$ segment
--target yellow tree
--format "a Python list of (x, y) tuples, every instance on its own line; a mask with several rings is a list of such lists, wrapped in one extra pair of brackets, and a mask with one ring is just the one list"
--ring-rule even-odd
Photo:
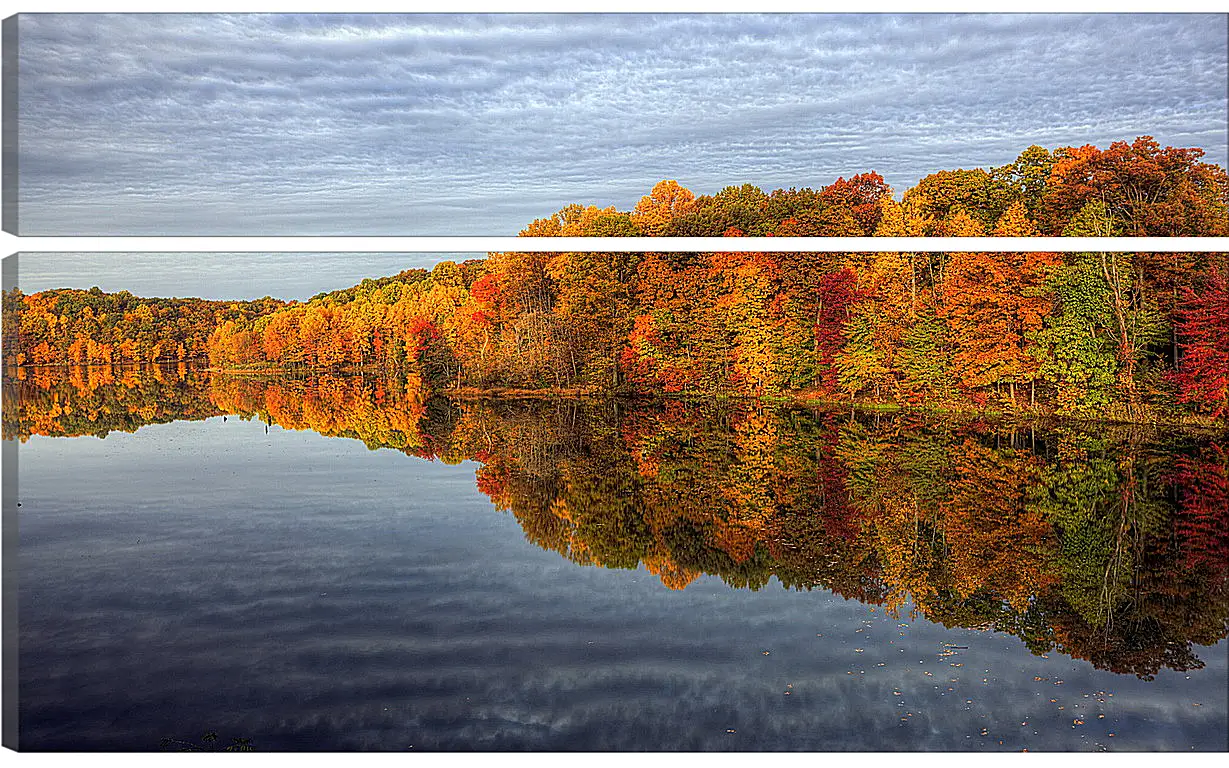
[(649, 195), (641, 198), (631, 215), (632, 222), (647, 236), (658, 236), (662, 234), (671, 221), (692, 212), (695, 208), (693, 193), (673, 180), (665, 180), (656, 184)]
[[(1061, 263), (1057, 254), (1045, 252), (1013, 252), (1000, 255), (1005, 265), (1006, 284), (1002, 288), (1001, 299), (1008, 311), (1008, 321), (1015, 346), (1011, 351), (1016, 375), (1010, 382), (1012, 401), (1015, 399), (1014, 384), (1017, 379), (1028, 382), (1030, 389), (1030, 403), (1035, 402), (1035, 381), (1039, 374), (1039, 355), (1035, 353), (1033, 337), (1043, 328), (1045, 318), (1052, 313), (1054, 306), (1053, 295), (1044, 287), (1052, 270)], [(1029, 217), (1025, 203), (1018, 201), (1010, 205), (997, 223), (994, 232), (995, 237), (1032, 237), (1040, 234)]]

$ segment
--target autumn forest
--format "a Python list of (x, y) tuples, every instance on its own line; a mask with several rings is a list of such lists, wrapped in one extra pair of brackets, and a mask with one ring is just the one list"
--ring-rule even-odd
[(4, 356), (8, 366), (205, 361), (220, 369), (321, 370), (404, 374), (432, 389), (498, 391), (502, 389), (670, 397), (752, 396), (957, 409), (1032, 411), (1063, 416), (1223, 423), (1229, 404), (1229, 269), (1224, 254), (1050, 254), (496, 253), (483, 260), (438, 263), (431, 271), (412, 270), (300, 302), (215, 302), (74, 290), (5, 294)]
[[(302, 302), (272, 299), (239, 302), (143, 298), (125, 293), (65, 289), (4, 295), (4, 361), (9, 366), (207, 361), (216, 369), (349, 371), (407, 376), (429, 389), (457, 392), (527, 390), (555, 393), (694, 398), (724, 396), (1038, 414), (1128, 421), (1223, 424), (1229, 413), (1229, 257), (1222, 253), (667, 253), (506, 253), (373, 279)], [(747, 184), (699, 198), (673, 181), (662, 181), (630, 212), (572, 205), (525, 228), (525, 236), (654, 235), (948, 235), (1225, 235), (1229, 184), (1224, 169), (1200, 162), (1201, 150), (1165, 148), (1146, 137), (1108, 147), (1031, 148), (1002, 168), (942, 171), (924, 178), (898, 201), (879, 175), (865, 172), (815, 190), (762, 191)]]

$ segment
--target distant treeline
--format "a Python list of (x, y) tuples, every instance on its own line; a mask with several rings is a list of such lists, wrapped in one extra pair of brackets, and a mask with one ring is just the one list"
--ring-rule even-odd
[(171, 362), (207, 359), (207, 338), (223, 322), (247, 320), (270, 313), (286, 303), (272, 298), (241, 302), (138, 297), (126, 291), (108, 294), (96, 287), (89, 290), (59, 289), (24, 295), (18, 288), (3, 294), (3, 349), (5, 365), (119, 364), (137, 362)]
[[(943, 170), (926, 176), (897, 202), (883, 177), (871, 170), (820, 188), (778, 189), (769, 194), (752, 185), (730, 186), (713, 195), (697, 196), (674, 181), (662, 181), (629, 212), (572, 204), (548, 218), (536, 220), (519, 234), (526, 236), (722, 236), (732, 231), (750, 236), (1229, 236), (1229, 175), (1219, 166), (1201, 162), (1202, 149), (1164, 147), (1145, 135), (1131, 143), (1115, 142), (1105, 151), (1090, 145), (1049, 150), (1031, 145), (1012, 163), (991, 169)], [(1021, 206), (1016, 229), (1004, 232), (998, 225), (1009, 208)], [(1101, 207), (1094, 217), (1089, 206)]]
[[(97, 291), (49, 291), (27, 296), (15, 291), (4, 296), (6, 364), (112, 363), (207, 358), (216, 367), (381, 371), (412, 376), (429, 388), (498, 387), (701, 397), (717, 395), (788, 396), (929, 406), (1027, 409), (1091, 418), (1224, 418), (1229, 412), (1229, 260), (1226, 254), (1054, 253), (492, 253), (487, 259), (437, 264), (431, 271), (412, 270), (298, 303), (146, 299)], [(1010, 232), (1023, 226), (1024, 210), (1014, 204), (995, 226)]]

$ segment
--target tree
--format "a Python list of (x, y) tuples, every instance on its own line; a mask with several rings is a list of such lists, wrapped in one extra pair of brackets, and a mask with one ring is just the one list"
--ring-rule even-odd
[(688, 215), (695, 210), (695, 197), (693, 193), (673, 180), (664, 180), (656, 184), (649, 195), (641, 198), (631, 215), (631, 222), (648, 237), (662, 235), (673, 220)]
[(957, 211), (962, 211), (979, 223), (983, 230), (989, 230), (1012, 200), (1004, 185), (983, 169), (961, 170), (940, 171), (922, 178), (917, 185), (906, 192), (904, 198), (906, 204), (916, 198), (923, 203), (922, 213), (937, 222), (947, 219)]
[(1108, 328), (1112, 321), (1111, 296), (1103, 278), (1097, 256), (1092, 254), (1078, 254), (1051, 272), (1045, 288), (1054, 294), (1056, 312), (1044, 319), (1044, 327), (1032, 335), (1036, 345), (1033, 354), (1038, 359), (1040, 376), (1056, 388), (1056, 406), (1060, 413), (1079, 415), (1103, 415), (1112, 400), (1120, 366)]
[(1219, 236), (1229, 233), (1229, 177), (1222, 168), (1199, 161), (1204, 153), (1199, 149), (1162, 148), (1151, 136), (1141, 136), (1131, 143), (1118, 141), (1104, 151), (1092, 146), (1061, 148), (1054, 153), (1054, 162), (1038, 215), (1045, 231), (1058, 234), (1078, 212), (1092, 201), (1101, 202), (1114, 222), (1130, 236)]
[(817, 287), (818, 299), (814, 330), (816, 367), (815, 383), (829, 391), (836, 391), (839, 373), (837, 364), (846, 340), (845, 327), (850, 320), (852, 308), (860, 297), (856, 284), (858, 279), (852, 269), (846, 268), (836, 272), (828, 273), (821, 278)]
[(880, 175), (873, 171), (855, 175), (847, 181), (842, 177), (832, 184), (821, 188), (819, 195), (824, 206), (828, 208), (839, 208), (847, 210), (857, 224), (859, 236), (870, 236), (874, 235), (882, 213), (881, 203), (891, 199), (892, 190)]
[(1180, 402), (1194, 405), (1199, 410), (1216, 419), (1229, 413), (1229, 283), (1224, 272), (1214, 268), (1199, 288), (1184, 288), (1178, 314), (1177, 328), (1182, 352), (1173, 379), (1177, 383)]
[(1022, 152), (1013, 163), (993, 169), (991, 173), (992, 178), (1009, 191), (1009, 197), (1022, 204), (1030, 218), (1036, 217), (1042, 200), (1045, 195), (1055, 161), (1054, 154), (1040, 146), (1032, 145)]

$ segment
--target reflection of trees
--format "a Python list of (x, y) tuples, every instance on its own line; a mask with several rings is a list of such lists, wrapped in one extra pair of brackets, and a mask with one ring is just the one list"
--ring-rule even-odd
[(189, 373), (184, 365), (125, 367), (98, 366), (62, 368), (19, 368), (6, 373), (3, 382), (3, 438), (24, 441), (33, 435), (54, 436), (92, 435), (104, 438), (110, 431), (131, 432), (144, 425), (183, 420), (198, 420), (223, 413), (208, 399), (208, 380)]
[(414, 383), (389, 379), (314, 374), (303, 378), (263, 380), (215, 376), (210, 384), (209, 397), (222, 412), (263, 419), (287, 429), (315, 431), (325, 436), (357, 438), (372, 448), (387, 447), (426, 457), (433, 457), (437, 449), (430, 436), (422, 431), (420, 423), (426, 412), (426, 406), (420, 390)]
[[(491, 435), (479, 482), (499, 507), (513, 512), (531, 540), (579, 562), (616, 567), (643, 565), (677, 589), (704, 572), (735, 586), (757, 589), (774, 576), (791, 589), (825, 589), (896, 610), (909, 600), (922, 615), (950, 626), (993, 628), (1020, 636), (1036, 653), (1058, 650), (1103, 668), (1148, 677), (1163, 668), (1188, 669), (1202, 665), (1192, 648), (1225, 638), (1228, 607), (1223, 509), (1229, 483), (1223, 447), (1191, 437), (1148, 443), (1138, 433), (1072, 430), (1022, 433), (1009, 428), (755, 409), (710, 409), (668, 403), (638, 408), (615, 418), (620, 439), (611, 439), (611, 414), (580, 405), (564, 418), (525, 406), (470, 406), (460, 418), (467, 432)], [(547, 440), (561, 428), (569, 435), (548, 472), (523, 468), (519, 454), (540, 455), (545, 448), (526, 444), (525, 435)], [(507, 423), (516, 423), (514, 439), (497, 438)]]
[(256, 380), (194, 373), (181, 368), (24, 370), (4, 383), (4, 437), (130, 432), (143, 424), (232, 414), (451, 462), (477, 461), (477, 488), (517, 519), (528, 540), (582, 565), (647, 569), (676, 590), (709, 573), (738, 588), (761, 589), (773, 577), (794, 590), (824, 589), (895, 611), (911, 602), (915, 611), (947, 626), (991, 628), (1019, 636), (1036, 653), (1057, 650), (1110, 670), (1149, 677), (1163, 668), (1182, 670), (1202, 666), (1193, 648), (1225, 638), (1229, 605), (1229, 461), (1223, 443), (1191, 436), (1156, 437), (1138, 429), (1076, 428), (1016, 430), (1002, 426), (753, 407), (706, 407), (667, 402), (491, 400), (458, 404), (422, 398), (415, 381), (317, 375), (296, 379)]

